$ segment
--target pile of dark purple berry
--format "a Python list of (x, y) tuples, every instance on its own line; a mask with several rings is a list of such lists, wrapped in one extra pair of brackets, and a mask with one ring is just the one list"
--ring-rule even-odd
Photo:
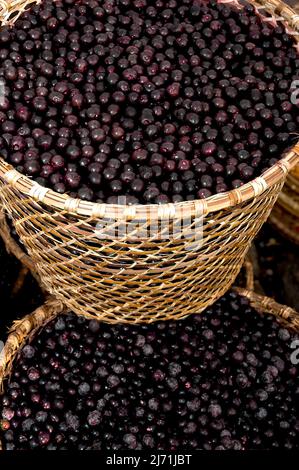
[(70, 315), (61, 316), (46, 326), (30, 345), (26, 345), (15, 365), (10, 382), (1, 400), (2, 426), (1, 438), (5, 449), (99, 449), (106, 450), (129, 449), (153, 449), (160, 450), (294, 448), (299, 446), (299, 366), (293, 365), (291, 358), (291, 343), (297, 336), (283, 327), (271, 315), (260, 315), (249, 306), (248, 300), (230, 292), (204, 313), (182, 321), (162, 322), (146, 326), (109, 325)]
[(0, 104), (0, 154), (19, 171), (31, 177), (42, 185), (84, 200), (113, 203), (122, 195), (125, 203), (165, 203), (202, 198), (239, 187), (271, 167), (298, 138), (298, 107), (290, 103), (292, 81), (299, 78), (298, 67), (299, 58), (294, 40), (280, 24), (275, 27), (263, 22), (249, 3), (242, 9), (212, 1), (180, 0), (59, 0), (55, 2), (45, 0), (20, 17), (12, 28), (6, 27), (0, 31), (0, 76), (5, 85), (6, 97)]

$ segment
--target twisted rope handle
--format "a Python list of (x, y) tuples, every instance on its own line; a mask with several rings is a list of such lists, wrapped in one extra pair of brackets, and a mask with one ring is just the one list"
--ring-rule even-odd
[(253, 291), (254, 289), (254, 269), (252, 261), (250, 255), (247, 255), (244, 262), (245, 275), (246, 281), (246, 290), (249, 291)]
[(288, 326), (287, 327), (299, 332), (299, 313), (290, 307), (285, 306), (278, 303), (274, 300), (268, 297), (260, 295), (246, 289), (236, 288), (235, 290), (241, 295), (247, 297), (250, 301), (251, 306), (255, 308), (259, 313), (265, 313), (272, 314)]

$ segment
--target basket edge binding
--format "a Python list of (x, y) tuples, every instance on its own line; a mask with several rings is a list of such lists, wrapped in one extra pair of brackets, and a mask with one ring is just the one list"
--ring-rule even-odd
[[(66, 314), (68, 310), (64, 306), (61, 302), (52, 298), (32, 313), (26, 316), (21, 320), (15, 321), (10, 331), (2, 352), (0, 356), (0, 394), (4, 394), (4, 388), (5, 382), (9, 377), (11, 373), (14, 361), (17, 359), (20, 349), (24, 346), (26, 342), (31, 341), (40, 328), (44, 326), (60, 314)], [(279, 304), (271, 298), (259, 295), (254, 292), (247, 289), (239, 288), (234, 288), (235, 292), (249, 299), (251, 306), (260, 314), (270, 314), (276, 317), (278, 321), (288, 328), (293, 330), (299, 333), (299, 313), (293, 309), (284, 305)], [(0, 439), (0, 451), (3, 450), (2, 443)]]
[[(280, 182), (299, 162), (299, 142), (279, 161), (262, 175), (239, 188), (204, 199), (159, 205), (152, 204), (146, 205), (126, 205), (88, 202), (72, 198), (65, 194), (59, 194), (48, 188), (43, 187), (17, 171), (0, 157), (0, 176), (4, 184), (10, 184), (24, 196), (28, 196), (37, 202), (47, 205), (56, 210), (62, 210), (68, 213), (80, 216), (95, 217), (111, 217), (117, 220), (129, 220), (136, 217), (148, 219), (149, 215), (160, 220), (176, 218), (176, 217), (204, 215), (235, 206), (254, 198), (260, 195), (276, 183)], [(247, 0), (256, 7), (257, 11), (262, 15), (261, 9), (277, 15), (280, 21), (284, 21), (291, 25), (292, 30), (299, 31), (299, 15), (289, 6), (278, 0)], [(27, 0), (27, 2), (16, 0), (3, 4), (1, 0), (0, 24), (12, 24), (25, 9), (36, 3), (40, 3), (40, 0)], [(293, 35), (299, 46), (299, 33), (295, 32)], [(229, 0), (224, 3), (238, 4), (237, 0)], [(16, 12), (17, 14), (10, 19)]]
[(204, 215), (233, 207), (250, 200), (260, 195), (287, 176), (292, 169), (299, 163), (299, 144), (296, 144), (284, 157), (262, 175), (237, 189), (211, 196), (206, 199), (200, 199), (192, 201), (186, 201), (179, 203), (169, 203), (161, 205), (154, 204), (136, 205), (126, 205), (88, 202), (70, 197), (66, 194), (59, 194), (48, 188), (43, 187), (26, 176), (21, 174), (0, 157), (0, 177), (3, 181), (2, 185), (8, 184), (21, 193), (22, 196), (26, 196), (53, 209), (80, 216), (99, 218), (107, 217), (117, 220), (129, 220), (135, 218), (148, 219), (149, 215), (160, 220), (167, 220), (179, 217)]

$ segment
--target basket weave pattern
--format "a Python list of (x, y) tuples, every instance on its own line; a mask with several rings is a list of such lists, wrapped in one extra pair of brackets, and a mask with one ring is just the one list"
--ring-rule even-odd
[[(14, 222), (16, 230), (34, 263), (44, 288), (66, 304), (70, 310), (109, 322), (135, 323), (177, 318), (202, 311), (230, 288), (240, 270), (252, 240), (269, 215), (289, 171), (298, 162), (299, 150), (299, 144), (262, 176), (238, 189), (202, 200), (156, 206), (124, 206), (91, 203), (74, 199), (41, 187), (28, 178), (20, 174), (4, 161), (0, 160), (0, 195), (6, 210)], [(136, 240), (126, 237), (98, 239), (95, 227), (104, 220), (111, 220), (116, 231), (128, 226), (136, 219), (142, 221), (141, 228), (147, 234), (154, 218), (168, 227), (182, 222), (189, 221), (184, 227), (184, 238), (158, 238), (154, 236)], [(299, 33), (299, 19), (289, 7), (276, 0), (265, 1), (251, 1), (269, 21), (284, 22), (295, 38)], [(32, 1), (15, 1), (7, 4), (6, 11), (2, 12), (3, 24), (12, 23), (21, 11), (31, 5)], [(194, 231), (198, 218), (203, 216), (202, 241), (194, 250)]]

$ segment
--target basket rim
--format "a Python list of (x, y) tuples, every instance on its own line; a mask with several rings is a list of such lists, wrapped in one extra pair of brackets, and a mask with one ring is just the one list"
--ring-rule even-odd
[(80, 216), (95, 217), (101, 218), (106, 217), (119, 220), (135, 218), (148, 219), (149, 215), (160, 220), (186, 216), (199, 216), (225, 209), (231, 208), (257, 197), (276, 184), (282, 181), (299, 162), (299, 142), (279, 161), (260, 176), (236, 189), (211, 196), (205, 199), (199, 199), (177, 203), (158, 204), (128, 205), (88, 202), (62, 194), (57, 193), (51, 189), (42, 186), (28, 177), (20, 173), (0, 156), (0, 175), (6, 183), (11, 185), (22, 194), (53, 209)]
[[(299, 161), (299, 143), (297, 143), (274, 165), (259, 176), (239, 188), (222, 193), (213, 195), (205, 199), (199, 199), (177, 203), (157, 204), (140, 204), (127, 205), (90, 202), (71, 197), (66, 194), (60, 194), (49, 188), (45, 188), (28, 177), (20, 173), (0, 156), (0, 177), (23, 195), (43, 204), (53, 209), (75, 215), (96, 218), (102, 218), (106, 217), (118, 220), (140, 219), (145, 220), (153, 219), (164, 220), (187, 217), (198, 217), (236, 206), (259, 196), (274, 185), (282, 181)], [(288, 33), (296, 32), (293, 36), (299, 47), (299, 16), (294, 9), (279, 0), (248, 0), (257, 10), (263, 16), (258, 10), (266, 10), (274, 6), (278, 16), (277, 20), (291, 23)], [(4, 14), (2, 11), (2, 20), (10, 16), (9, 3)], [(223, 3), (230, 3), (242, 5), (238, 0), (222, 0)]]

